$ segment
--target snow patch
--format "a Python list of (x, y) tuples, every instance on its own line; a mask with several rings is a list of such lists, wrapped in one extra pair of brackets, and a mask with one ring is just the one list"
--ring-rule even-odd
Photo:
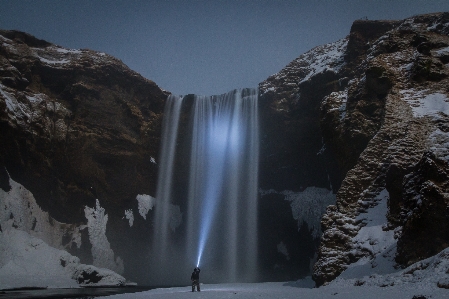
[(448, 55), (449, 53), (449, 45), (448, 47), (442, 48), (438, 50), (435, 51), (435, 52), (438, 56), (443, 55)]
[(324, 104), (330, 98), (332, 98), (332, 101), (338, 106), (334, 108), (329, 109), (328, 111), (330, 112), (336, 110), (338, 110), (340, 115), (340, 121), (343, 121), (346, 115), (346, 107), (348, 95), (348, 91), (346, 88), (345, 90), (337, 92), (333, 92), (329, 95), (324, 98), (323, 103)]
[[(80, 264), (79, 258), (71, 255), (68, 252), (54, 248), (48, 245), (42, 240), (32, 236), (26, 232), (12, 228), (0, 232), (0, 289), (7, 289), (27, 287), (52, 288), (75, 288), (81, 285), (110, 286), (115, 286), (124, 285), (125, 279), (121, 276), (107, 269), (101, 269), (90, 265)], [(94, 274), (95, 282), (85, 278)]]
[(139, 193), (136, 198), (138, 202), (139, 215), (140, 214), (146, 221), (146, 216), (148, 213), (150, 209), (151, 211), (155, 204), (155, 198), (154, 198), (149, 195), (144, 194), (140, 195)]
[(41, 62), (43, 62), (47, 64), (65, 64), (70, 62), (71, 61), (67, 59), (55, 60), (51, 60), (44, 58), (40, 56), (37, 56)]
[(399, 289), (405, 289), (410, 288), (422, 290), (426, 290), (433, 289), (435, 293), (437, 288), (441, 288), (446, 294), (443, 296), (432, 296), (432, 298), (446, 298), (449, 286), (447, 283), (449, 280), (449, 247), (434, 256), (416, 263), (406, 268), (395, 273), (380, 275), (373, 274), (368, 276), (345, 280), (343, 276), (338, 278), (331, 284), (338, 286), (353, 284), (367, 286), (390, 287), (395, 287)]
[(397, 272), (396, 265), (394, 260), (396, 253), (396, 247), (397, 241), (395, 238), (395, 231), (391, 230), (387, 231), (383, 229), (387, 223), (387, 219), (389, 194), (387, 190), (383, 189), (373, 200), (370, 208), (368, 208), (367, 213), (362, 213), (357, 216), (356, 220), (361, 221), (364, 225), (353, 239), (355, 250), (359, 251), (368, 252), (370, 256), (360, 259), (354, 263), (349, 265), (347, 269), (339, 276), (343, 278), (352, 278), (368, 276), (374, 274), (385, 274)]
[(308, 74), (298, 83), (301, 83), (308, 81), (312, 77), (316, 75), (325, 71), (331, 71), (338, 72), (344, 63), (344, 55), (347, 45), (348, 41), (347, 39), (343, 39), (336, 42), (323, 46), (312, 49), (311, 52), (312, 55), (305, 55), (304, 59), (308, 66), (309, 70)]
[(56, 47), (55, 50), (60, 53), (67, 54), (81, 54), (82, 52), (81, 50), (75, 49), (69, 49), (58, 47)]
[(335, 204), (336, 200), (336, 196), (331, 191), (324, 188), (308, 187), (302, 192), (287, 192), (285, 200), (291, 201), (292, 214), (294, 219), (298, 221), (298, 229), (303, 225), (301, 224), (306, 223), (311, 231), (313, 237), (318, 238), (321, 234), (321, 219), (326, 210), (327, 206)]
[(120, 257), (114, 258), (114, 253), (110, 246), (106, 236), (106, 225), (108, 220), (108, 216), (105, 212), (105, 209), (101, 207), (98, 199), (96, 199), (96, 208), (85, 207), (85, 216), (88, 222), (87, 226), (89, 234), (89, 239), (92, 246), (93, 265), (99, 267), (109, 269), (120, 274), (124, 273), (124, 267), (123, 262)]
[[(290, 63), (283, 69), (279, 72), (271, 76), (265, 81), (260, 84), (260, 88), (261, 96), (268, 92), (278, 92), (277, 87), (280, 86), (290, 86), (294, 90), (298, 88), (298, 85), (325, 71), (338, 72), (344, 64), (344, 54), (346, 50), (348, 39), (344, 38), (335, 42), (316, 47), (301, 55), (296, 59)], [(293, 77), (292, 74), (298, 74)]]
[(17, 100), (13, 95), (6, 91), (6, 87), (4, 85), (0, 84), (0, 93), (1, 95), (5, 100), (7, 110), (5, 110), (5, 112), (9, 111), (11, 113), (8, 113), (11, 118), (19, 120), (26, 119), (30, 118), (30, 112), (28, 107), (22, 103)]
[(430, 149), (434, 152), (437, 157), (448, 162), (449, 162), (449, 132), (445, 132), (439, 129), (437, 129), (429, 135), (429, 139), (431, 144)]
[[(4, 230), (10, 228), (15, 228), (26, 232), (33, 236), (42, 240), (51, 246), (60, 249), (69, 248), (75, 245), (80, 249), (81, 243), (81, 236), (80, 229), (76, 225), (61, 223), (52, 218), (38, 206), (32, 193), (23, 186), (10, 178), (9, 183), (11, 188), (7, 193), (0, 188), (0, 202), (1, 206), (0, 213), (0, 227)], [(66, 244), (61, 243), (63, 239), (70, 239)]]
[(132, 209), (128, 209), (130, 210), (125, 210), (125, 217), (129, 222), (129, 226), (131, 227), (133, 226), (134, 218), (133, 212)]
[(403, 90), (400, 92), (402, 95), (404, 100), (409, 103), (412, 109), (414, 117), (434, 116), (438, 116), (438, 114), (443, 113), (449, 116), (449, 100), (446, 94), (438, 93), (427, 93), (430, 92), (426, 90), (418, 91), (411, 89), (407, 90)]

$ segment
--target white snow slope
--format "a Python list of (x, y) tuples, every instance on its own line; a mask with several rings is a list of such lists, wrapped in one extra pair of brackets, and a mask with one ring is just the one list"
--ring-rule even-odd
[[(106, 286), (116, 286), (125, 284), (126, 278), (104, 267), (114, 261), (114, 255), (105, 236), (105, 229), (107, 217), (97, 201), (97, 208), (90, 208), (86, 207), (90, 239), (96, 252), (93, 252), (95, 258), (99, 259), (98, 265), (90, 265), (82, 264), (79, 258), (68, 253), (65, 249), (73, 245), (80, 246), (81, 242), (80, 230), (85, 226), (79, 227), (75, 225), (60, 223), (50, 217), (48, 213), (43, 211), (37, 204), (32, 193), (23, 186), (10, 178), (9, 183), (11, 189), (6, 192), (0, 188), (0, 290), (28, 287), (71, 288), (85, 285)], [(61, 242), (64, 235), (71, 236), (71, 241), (64, 246)]]

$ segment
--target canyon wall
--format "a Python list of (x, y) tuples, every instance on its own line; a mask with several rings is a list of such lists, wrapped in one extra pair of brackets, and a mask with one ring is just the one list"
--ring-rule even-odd
[[(287, 188), (281, 185), (291, 179), (295, 180), (299, 189), (309, 185), (324, 186), (323, 180), (313, 179), (324, 165), (336, 197), (336, 205), (329, 205), (321, 221), (322, 234), (318, 252), (318, 259), (314, 266), (313, 277), (319, 286), (341, 275), (348, 277), (357, 273), (371, 274), (391, 272), (436, 254), (447, 247), (448, 240), (448, 142), (449, 100), (448, 95), (449, 13), (440, 13), (412, 17), (402, 21), (381, 21), (359, 20), (354, 22), (348, 37), (337, 42), (317, 47), (302, 55), (278, 73), (261, 83), (262, 102), (266, 102), (266, 134), (276, 137), (277, 131), (284, 131), (290, 138), (280, 137), (275, 144), (263, 143), (262, 148), (267, 151), (261, 163), (263, 169), (281, 179), (275, 189)], [(293, 171), (286, 171), (284, 180), (282, 174), (284, 164), (292, 167), (304, 165)], [(264, 181), (262, 174), (262, 186), (268, 186), (277, 180)], [(296, 163), (283, 163), (285, 157), (292, 157)], [(297, 175), (303, 170), (303, 177)]]
[[(449, 245), (449, 165), (449, 36), (449, 13), (438, 13), (413, 17), (400, 21), (356, 20), (346, 38), (312, 49), (260, 84), (259, 111), (260, 118), (259, 245), (262, 280), (291, 280), (311, 273), (318, 286), (339, 277), (355, 277), (360, 274), (389, 273), (439, 253)], [(143, 283), (149, 263), (149, 244), (152, 231), (152, 209), (158, 203), (155, 199), (163, 109), (168, 93), (109, 55), (93, 51), (65, 49), (21, 32), (0, 30), (0, 199), (5, 202), (22, 187), (27, 197), (20, 209), (6, 204), (0, 215), (0, 236), (7, 231), (21, 230), (79, 258), (79, 262), (113, 270), (130, 280)], [(186, 138), (181, 127), (180, 144)], [(181, 169), (187, 168), (183, 161), (178, 161)], [(187, 122), (188, 115), (182, 115), (182, 121)]]

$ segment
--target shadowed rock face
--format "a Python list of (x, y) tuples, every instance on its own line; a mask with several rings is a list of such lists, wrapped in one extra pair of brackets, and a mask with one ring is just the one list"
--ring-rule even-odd
[(2, 67), (2, 90), (10, 100), (2, 101), (1, 118), (2, 135), (1, 161), (12, 176), (29, 187), (33, 194), (37, 194), (38, 203), (56, 217), (72, 222), (83, 220), (84, 214), (80, 208), (85, 204), (92, 204), (94, 198), (104, 199), (109, 203), (125, 208), (131, 190), (139, 190), (143, 193), (154, 194), (157, 165), (150, 161), (151, 157), (157, 158), (160, 134), (160, 123), (165, 95), (155, 84), (130, 70), (118, 60), (105, 54), (86, 50), (67, 50), (36, 39), (24, 33), (1, 31), (3, 45), (0, 51)]
[[(41, 208), (49, 213), (52, 218), (65, 223), (85, 223), (84, 206), (94, 207), (97, 197), (109, 216), (107, 233), (117, 254), (126, 259), (126, 247), (140, 248), (149, 239), (141, 232), (149, 229), (149, 225), (136, 217), (132, 230), (124, 216), (124, 210), (133, 208), (137, 211), (136, 195), (141, 194), (155, 195), (159, 144), (162, 114), (166, 94), (153, 82), (132, 71), (120, 61), (106, 54), (87, 50), (68, 50), (41, 40), (24, 33), (13, 31), (0, 31), (0, 168), (7, 170), (12, 178), (25, 186), (32, 192)], [(79, 254), (83, 247), (72, 251)], [(5, 180), (2, 169), (1, 182)]]

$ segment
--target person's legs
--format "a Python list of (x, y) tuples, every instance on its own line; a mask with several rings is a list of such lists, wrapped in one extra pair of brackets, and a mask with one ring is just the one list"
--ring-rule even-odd
[(193, 280), (192, 283), (192, 292), (196, 291), (195, 290), (195, 285), (197, 289), (197, 291), (201, 291), (200, 290), (199, 280)]

